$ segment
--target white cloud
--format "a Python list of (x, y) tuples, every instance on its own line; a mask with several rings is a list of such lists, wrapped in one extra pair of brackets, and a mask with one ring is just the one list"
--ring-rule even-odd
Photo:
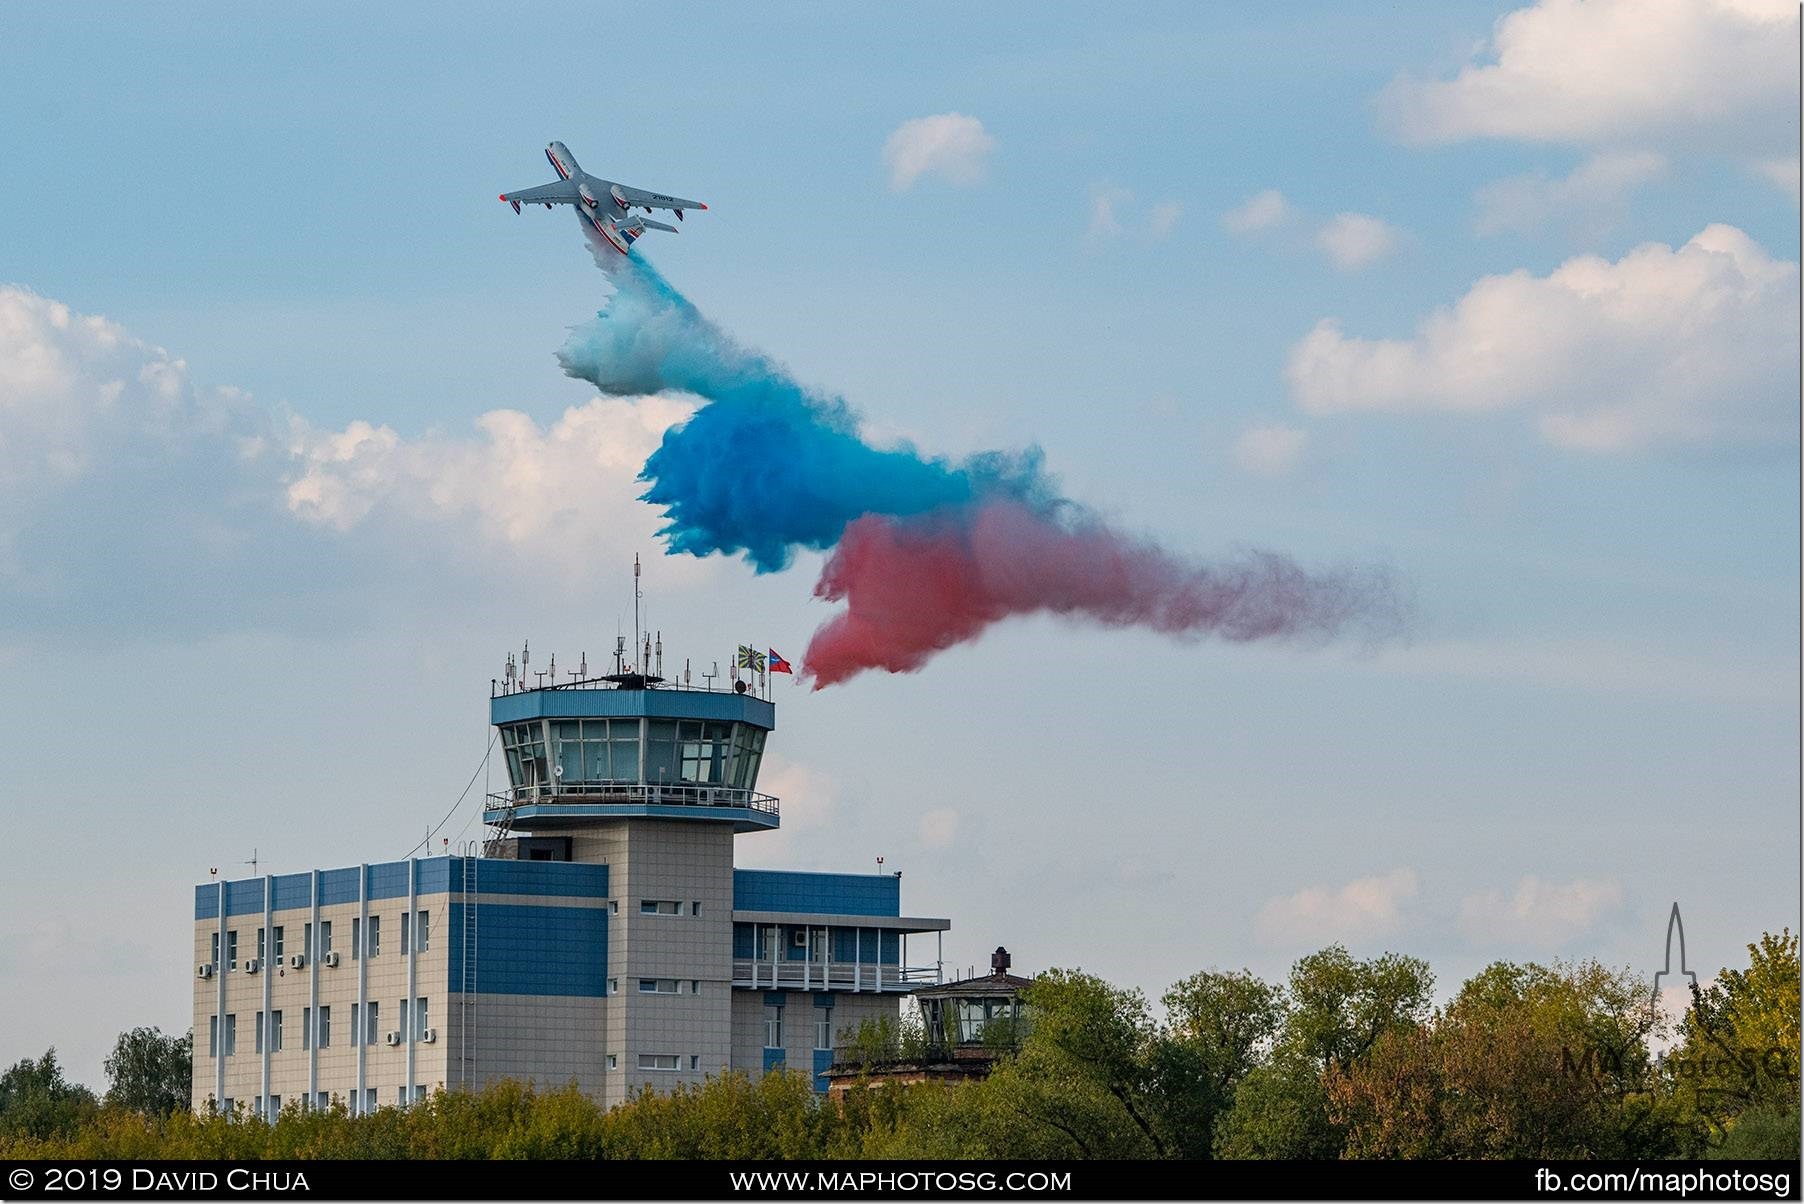
[(1162, 241), (1172, 234), (1182, 213), (1182, 207), (1178, 202), (1168, 200), (1155, 203), (1142, 214), (1133, 204), (1133, 193), (1118, 187), (1097, 187), (1092, 194), (1088, 237), (1094, 242), (1105, 242), (1129, 236), (1139, 237), (1149, 241)]
[(1758, 161), (1752, 166), (1756, 174), (1784, 192), (1796, 203), (1800, 200), (1800, 158), (1794, 155), (1789, 157), (1779, 156)]
[(1310, 886), (1292, 895), (1269, 900), (1254, 917), (1255, 932), (1261, 941), (1273, 946), (1320, 945), (1337, 941), (1352, 942), (1394, 933), (1400, 922), (1402, 905), (1416, 895), (1418, 886), (1416, 872), (1403, 867), (1384, 875), (1359, 878), (1338, 887)]
[(1622, 217), (1628, 196), (1638, 187), (1664, 176), (1669, 166), (1666, 157), (1650, 151), (1601, 153), (1588, 159), (1563, 178), (1552, 178), (1542, 170), (1493, 182), (1480, 189), (1476, 197), (1478, 213), (1474, 226), (1481, 235), (1508, 231), (1531, 232), (1555, 221), (1562, 221), (1587, 240), (1602, 235)]
[[(630, 544), (651, 547), (658, 522), (652, 510), (636, 500), (638, 471), (667, 428), (688, 417), (693, 405), (663, 395), (631, 399), (599, 398), (569, 410), (546, 428), (518, 410), (493, 410), (477, 418), (475, 436), (426, 435), (409, 441), (391, 429), (356, 420), (340, 431), (319, 431), (297, 422), (289, 445), (297, 468), (284, 494), (288, 510), (300, 520), (342, 532), (386, 518), (416, 531), (436, 529), (447, 535), (446, 549), (484, 556), (499, 552), (532, 558), (547, 571), (581, 577)], [(700, 562), (681, 561), (671, 567), (680, 576)]]
[(997, 144), (978, 118), (954, 112), (906, 120), (891, 133), (883, 148), (883, 160), (890, 173), (892, 189), (899, 191), (906, 190), (924, 175), (937, 175), (954, 184), (971, 185), (983, 180), (989, 159)]
[(1292, 348), (1286, 372), (1292, 394), (1305, 411), (1521, 411), (1532, 417), (1544, 438), (1562, 447), (1610, 452), (1656, 443), (1784, 443), (1796, 439), (1798, 264), (1774, 259), (1737, 228), (1712, 224), (1677, 250), (1657, 242), (1639, 246), (1614, 262), (1590, 255), (1571, 258), (1544, 278), (1522, 271), (1480, 279), (1453, 307), (1430, 314), (1408, 340), (1347, 337), (1334, 320), (1324, 320)]
[(820, 836), (835, 827), (839, 808), (839, 786), (831, 775), (768, 750), (760, 764), (757, 789), (779, 799), (781, 827), (740, 844), (735, 855), (740, 866), (770, 868), (796, 868), (798, 862), (811, 866), (820, 862)]
[[(592, 401), (544, 427), (514, 410), (482, 415), (471, 435), (426, 434), (413, 439), (365, 420), (324, 431), (294, 417), (281, 421), (237, 389), (198, 387), (183, 362), (102, 317), (88, 316), (20, 287), (0, 290), (0, 643), (75, 630), (91, 642), (341, 625), (412, 589), (442, 590), (445, 573), (471, 578), (521, 567), (575, 579), (655, 543), (656, 514), (635, 499), (637, 470), (666, 427), (689, 413), (689, 404), (668, 398)], [(714, 572), (698, 559), (670, 558), (669, 579), (676, 586)]]
[(1397, 79), (1380, 95), (1380, 108), (1393, 132), (1409, 143), (1434, 144), (1488, 137), (1577, 145), (1648, 144), (1650, 139), (1689, 138), (1775, 150), (1792, 142), (1798, 96), (1797, 54), (1799, 8), (1792, 0), (1545, 0), (1499, 18), (1488, 41), (1452, 80)]
[(919, 834), (922, 844), (929, 848), (941, 849), (950, 847), (956, 841), (960, 817), (956, 808), (943, 807), (926, 811), (919, 821)]
[(1093, 239), (1112, 239), (1120, 236), (1125, 232), (1117, 211), (1132, 195), (1120, 188), (1102, 188), (1094, 191), (1092, 198), (1088, 235)]
[(1236, 462), (1245, 470), (1256, 475), (1276, 477), (1288, 473), (1298, 462), (1307, 437), (1307, 432), (1300, 428), (1278, 424), (1253, 427), (1244, 432), (1236, 442), (1233, 451)]
[(1335, 265), (1343, 270), (1355, 270), (1368, 266), (1394, 252), (1402, 242), (1397, 228), (1374, 216), (1344, 211), (1323, 224), (1317, 232), (1317, 243)]
[(1494, 889), (1469, 895), (1461, 901), (1460, 928), (1472, 943), (1488, 949), (1499, 944), (1556, 948), (1591, 931), (1601, 918), (1622, 905), (1623, 891), (1619, 883), (1607, 880), (1575, 880), (1565, 884), (1546, 881), (1534, 875), (1525, 875), (1510, 894)]
[(1266, 189), (1254, 195), (1240, 206), (1223, 215), (1222, 224), (1230, 232), (1243, 234), (1272, 229), (1285, 224), (1295, 216), (1295, 210), (1277, 189)]
[(1156, 203), (1150, 209), (1147, 221), (1148, 236), (1155, 240), (1161, 240), (1169, 236), (1173, 232), (1182, 213), (1182, 206), (1176, 201), (1169, 200)]

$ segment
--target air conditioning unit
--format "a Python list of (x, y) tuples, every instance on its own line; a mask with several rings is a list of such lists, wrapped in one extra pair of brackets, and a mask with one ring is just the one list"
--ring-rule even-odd
[(795, 947), (802, 948), (807, 946), (807, 933), (805, 929), (797, 929), (793, 934), (793, 938), (792, 942)]
[(430, 1044), (436, 1041), (436, 1029), (428, 1027), (420, 1033), (419, 1040), (423, 1043)]
[(210, 979), (214, 973), (214, 966), (208, 962), (197, 965), (196, 970), (197, 978), (202, 979)]
[(305, 966), (307, 960), (305, 955), (297, 953), (290, 956), (289, 963), (291, 968), (300, 969)]
[(334, 968), (338, 966), (339, 962), (339, 954), (335, 951), (330, 951), (325, 954), (323, 960), (325, 966), (329, 968)]
[(255, 958), (250, 958), (245, 961), (244, 966), (245, 973), (253, 974), (257, 973), (260, 968), (259, 960)]
[(402, 1036), (398, 1030), (389, 1030), (385, 1036), (385, 1043), (389, 1046), (397, 1046), (401, 1044)]

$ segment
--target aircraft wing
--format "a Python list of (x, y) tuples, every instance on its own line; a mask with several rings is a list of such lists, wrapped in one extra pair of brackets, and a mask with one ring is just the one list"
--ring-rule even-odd
[(501, 194), (500, 199), (515, 204), (547, 204), (566, 203), (575, 204), (579, 200), (578, 185), (574, 181), (561, 180), (555, 182), (514, 192)]
[(634, 188), (623, 184), (615, 184), (630, 206), (681, 211), (686, 210), (705, 210), (709, 207), (704, 203)]

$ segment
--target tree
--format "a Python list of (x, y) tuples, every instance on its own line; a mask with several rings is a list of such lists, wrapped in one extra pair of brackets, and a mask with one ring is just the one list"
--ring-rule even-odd
[(1356, 960), (1339, 944), (1300, 959), (1292, 968), (1284, 998), (1285, 1012), (1268, 1061), (1246, 1074), (1217, 1130), (1216, 1153), (1231, 1158), (1334, 1158), (1342, 1155), (1345, 1129), (1330, 1117), (1325, 1079), (1336, 1067), (1348, 1067), (1366, 1056), (1383, 1037), (1411, 1033), (1427, 1016), (1433, 991), (1433, 975), (1423, 960), (1390, 953), (1367, 961)]
[(1480, 971), (1427, 1026), (1386, 1033), (1363, 1059), (1335, 1066), (1326, 1077), (1330, 1117), (1347, 1131), (1347, 1157), (1546, 1158), (1670, 1156), (1680, 1152), (1670, 1100), (1662, 1096), (1646, 1041), (1655, 1028), (1648, 983), (1633, 974), (1586, 962), (1551, 967), (1498, 963)]
[(192, 1030), (180, 1037), (166, 1036), (156, 1027), (140, 1027), (121, 1034), (103, 1065), (111, 1083), (106, 1096), (106, 1104), (156, 1116), (164, 1116), (189, 1106), (192, 1086)]
[(87, 1088), (67, 1081), (52, 1048), (37, 1060), (23, 1059), (0, 1075), (0, 1136), (32, 1138), (42, 1140), (66, 1136), (92, 1120), (97, 1109), (95, 1097)]
[[(1797, 1119), (1800, 1081), (1800, 952), (1798, 936), (1785, 929), (1778, 935), (1767, 933), (1748, 947), (1748, 969), (1723, 969), (1709, 988), (1694, 989), (1693, 1004), (1680, 1023), (1680, 1042), (1665, 1060), (1677, 1094), (1710, 1144), (1721, 1145), (1746, 1121), (1758, 1132), (1780, 1133), (1786, 1116)], [(1772, 1147), (1779, 1152), (1759, 1156), (1784, 1157), (1797, 1148), (1796, 1134)], [(1735, 1146), (1769, 1148), (1750, 1131), (1736, 1139)]]
[(1034, 1020), (1017, 1056), (994, 1071), (985, 1095), (1029, 1121), (1054, 1130), (1069, 1143), (1065, 1152), (1088, 1158), (1166, 1156), (1172, 1148), (1150, 1053), (1159, 1035), (1140, 991), (1119, 989), (1090, 974), (1053, 969), (1038, 976), (1022, 997)]
[(1284, 1017), (1283, 991), (1246, 971), (1227, 973), (1205, 970), (1175, 984), (1162, 998), (1170, 1027), (1153, 1052), (1155, 1076), (1159, 1084), (1176, 1156), (1189, 1158), (1211, 1157), (1217, 1121), (1231, 1108), (1239, 1085), (1259, 1063)]

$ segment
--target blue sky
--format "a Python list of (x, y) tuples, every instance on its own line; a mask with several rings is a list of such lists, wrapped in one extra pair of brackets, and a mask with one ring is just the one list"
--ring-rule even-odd
[[(247, 22), (237, 8), (7, 5), (0, 14), (0, 341), (0, 658), (17, 684), (0, 702), (16, 862), (0, 882), (0, 988), (9, 1061), (55, 1043), (86, 1079), (120, 1028), (186, 1025), (189, 884), (258, 850), (277, 871), (397, 857), (443, 814), (483, 754), (486, 683), (523, 636), (568, 660), (611, 644), (633, 550), (646, 551), (653, 616), (677, 652), (711, 661), (745, 638), (797, 653), (827, 609), (809, 597), (818, 558), (761, 578), (738, 562), (659, 559), (631, 472), (683, 401), (599, 402), (551, 354), (606, 293), (567, 213), (510, 213), (494, 195), (549, 178), (540, 147), (561, 138), (590, 172), (707, 200), (712, 208), (640, 247), (713, 321), (859, 408), (872, 433), (948, 454), (1038, 444), (1067, 491), (1123, 526), (1197, 555), (1268, 545), (1312, 563), (1387, 562), (1408, 583), (1419, 618), (1409, 640), (1379, 648), (1223, 647), (1028, 619), (899, 678), (866, 677), (817, 695), (782, 688), (772, 789), (785, 796), (785, 832), (742, 840), (742, 861), (809, 868), (902, 867), (908, 908), (954, 919), (947, 955), (962, 965), (1007, 942), (1020, 966), (1077, 965), (1154, 990), (1204, 965), (1281, 971), (1327, 941), (1430, 956), (1448, 985), (1500, 955), (1652, 965), (1675, 896), (1706, 970), (1798, 915), (1797, 13), (1589, 3), (1129, 7), (1102, 21), (1095, 6), (662, 5), (632, 18), (594, 7), (317, 6)], [(899, 182), (884, 147), (913, 127), (923, 171)], [(906, 122), (950, 113), (982, 137), (940, 143)]]

